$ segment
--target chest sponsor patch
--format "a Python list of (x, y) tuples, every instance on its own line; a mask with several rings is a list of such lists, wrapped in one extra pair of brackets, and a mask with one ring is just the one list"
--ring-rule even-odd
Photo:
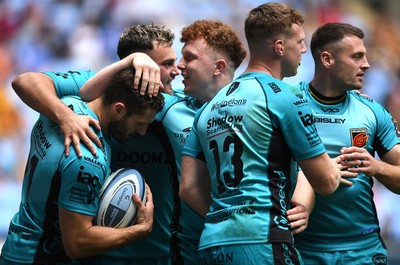
[(366, 146), (369, 136), (368, 137), (366, 128), (351, 128), (350, 131), (351, 140), (352, 146), (358, 147), (362, 148)]

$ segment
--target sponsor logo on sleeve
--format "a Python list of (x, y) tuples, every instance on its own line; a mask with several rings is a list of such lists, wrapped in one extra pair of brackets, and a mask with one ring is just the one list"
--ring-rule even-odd
[(392, 117), (392, 121), (394, 125), (396, 134), (396, 137), (400, 137), (400, 133), (397, 121)]
[(280, 91), (281, 93), (281, 90), (278, 85), (275, 84), (277, 83), (272, 82), (267, 84), (267, 85), (272, 89), (275, 94), (279, 93)]

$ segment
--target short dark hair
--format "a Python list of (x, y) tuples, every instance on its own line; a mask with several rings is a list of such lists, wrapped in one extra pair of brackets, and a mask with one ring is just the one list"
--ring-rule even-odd
[(254, 43), (258, 43), (278, 36), (282, 34), (287, 35), (291, 33), (291, 28), (293, 24), (303, 25), (304, 21), (304, 18), (300, 11), (291, 7), (285, 3), (270, 2), (261, 5), (251, 10), (248, 15), (245, 21), (245, 35), (249, 44)]
[(175, 37), (171, 30), (167, 29), (163, 26), (158, 26), (153, 24), (139, 25), (134, 25), (126, 28), (120, 37), (118, 44), (117, 53), (120, 59), (124, 58), (135, 52), (142, 52), (149, 51), (154, 49), (154, 42), (162, 44), (167, 44), (170, 46), (172, 46), (174, 38)]
[(125, 104), (127, 111), (127, 115), (138, 114), (144, 113), (145, 110), (150, 107), (154, 109), (158, 112), (163, 108), (164, 104), (164, 98), (159, 92), (157, 96), (150, 97), (147, 93), (144, 96), (140, 95), (139, 89), (133, 89), (134, 85), (135, 70), (132, 68), (128, 68), (117, 73), (112, 79), (110, 85), (102, 96), (103, 101), (103, 105), (108, 106), (116, 102), (122, 102)]
[(335, 44), (340, 41), (347, 36), (354, 36), (358, 37), (363, 40), (364, 36), (364, 32), (359, 28), (349, 24), (345, 23), (340, 23), (327, 23), (317, 28), (317, 30), (313, 33), (310, 44), (311, 53), (315, 61), (317, 61), (321, 53), (325, 50), (329, 50), (333, 51), (339, 47)]

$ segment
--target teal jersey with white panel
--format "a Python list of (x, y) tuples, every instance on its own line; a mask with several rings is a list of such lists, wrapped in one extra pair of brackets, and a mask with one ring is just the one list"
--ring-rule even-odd
[(311, 158), (324, 153), (325, 149), (312, 122), (311, 110), (299, 88), (290, 85), (263, 73), (245, 73), (220, 90), (215, 97), (196, 114), (193, 126), (183, 153), (200, 159), (204, 158), (210, 174), (212, 203), (205, 219), (205, 226), (200, 239), (200, 249), (224, 245), (260, 243), (294, 243), (286, 212), (290, 206), (290, 191), (297, 178), (297, 161)]
[[(350, 186), (340, 185), (334, 193), (328, 196), (316, 195), (315, 205), (310, 217), (307, 229), (295, 237), (295, 245), (300, 249), (315, 251), (338, 251), (364, 249), (374, 245), (381, 240), (379, 224), (373, 197), (373, 179), (360, 172), (358, 177), (347, 179), (354, 184)], [(354, 146), (364, 148), (373, 156), (377, 153), (380, 158), (400, 142), (400, 135), (395, 121), (387, 111), (378, 103), (353, 91), (347, 92), (342, 98), (329, 101), (309, 90), (309, 83), (300, 83), (301, 89), (312, 107), (314, 119), (318, 132), (331, 158), (338, 156), (342, 147)]]
[[(32, 130), (30, 151), (23, 181), (21, 202), (18, 213), (14, 216), (10, 223), (9, 232), (2, 250), (2, 256), (9, 262), (32, 264), (80, 263), (71, 260), (67, 257), (62, 244), (59, 220), (59, 207), (72, 212), (92, 216), (97, 214), (99, 195), (99, 190), (110, 172), (109, 165), (110, 149), (104, 140), (104, 150), (97, 149), (97, 154), (95, 158), (85, 146), (81, 145), (82, 158), (78, 158), (73, 148), (68, 158), (65, 155), (64, 138), (58, 125), (41, 114)], [(96, 115), (88, 108), (87, 104), (77, 97), (64, 97), (63, 102), (79, 115), (88, 115), (98, 120)], [(95, 132), (100, 139), (104, 139), (102, 132)]]
[[(181, 249), (196, 243), (196, 250), (203, 223), (202, 218), (190, 208), (185, 205), (181, 207), (179, 197), (179, 184), (181, 153), (192, 125), (194, 116), (200, 105), (196, 100), (178, 92), (173, 95), (164, 94), (165, 102), (164, 108), (157, 114), (155, 120), (149, 127), (145, 135), (138, 137), (133, 137), (123, 144), (111, 140), (112, 152), (111, 166), (113, 170), (123, 167), (132, 167), (138, 170), (144, 177), (152, 191), (155, 208), (154, 223), (152, 233), (144, 239), (130, 244), (104, 255), (108, 257), (127, 258), (137, 257), (141, 258), (150, 257), (168, 257), (172, 249), (172, 260), (180, 260), (179, 245)], [(57, 93), (60, 97), (71, 94), (78, 95), (80, 87), (95, 73), (90, 71), (70, 71), (65, 73), (51, 72), (46, 72), (54, 81)], [(183, 239), (176, 238), (183, 232)]]

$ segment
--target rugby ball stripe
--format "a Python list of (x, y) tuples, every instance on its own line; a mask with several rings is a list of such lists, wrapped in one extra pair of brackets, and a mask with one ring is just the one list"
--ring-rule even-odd
[(145, 181), (141, 175), (137, 170), (128, 168), (121, 168), (111, 174), (101, 188), (99, 196), (99, 208), (98, 213), (95, 219), (95, 225), (114, 227), (127, 227), (135, 223), (137, 212), (137, 206), (133, 203), (132, 198), (133, 193), (139, 194), (138, 195), (145, 204), (146, 196)]

